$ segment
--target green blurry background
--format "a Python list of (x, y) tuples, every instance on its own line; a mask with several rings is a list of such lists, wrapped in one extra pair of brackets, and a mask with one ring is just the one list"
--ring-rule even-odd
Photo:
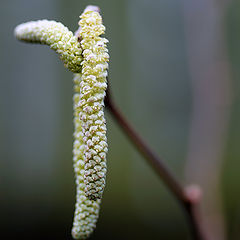
[[(17, 41), (12, 34), (16, 25), (30, 20), (49, 19), (60, 21), (75, 32), (79, 15), (88, 4), (95, 4), (100, 6), (106, 28), (106, 36), (109, 40), (110, 62), (109, 79), (115, 101), (133, 125), (159, 155), (166, 159), (166, 163), (183, 183), (184, 181), (184, 167), (187, 155), (191, 117), (192, 97), (191, 77), (188, 60), (185, 20), (186, 0), (108, 0), (89, 1), (85, 0), (44, 0), (40, 1), (26, 0), (1, 0), (0, 9), (0, 67), (1, 71), (0, 88), (0, 239), (71, 239), (71, 229), (75, 198), (75, 189), (72, 165), (72, 135), (73, 131), (72, 116), (72, 73), (65, 69), (56, 54), (46, 46), (26, 44)], [(97, 228), (91, 239), (190, 239), (190, 232), (183, 212), (176, 201), (142, 157), (136, 151), (112, 119), (106, 112), (109, 146), (107, 183)], [(216, 5), (228, 2), (224, 10), (222, 23), (231, 75), (232, 102), (228, 107), (230, 114), (229, 126), (224, 141), (224, 150), (221, 157), (223, 166), (221, 171), (220, 186), (226, 226), (226, 239), (240, 239), (240, 176), (239, 171), (240, 143), (240, 86), (239, 82), (240, 72), (240, 0), (216, 1)]]

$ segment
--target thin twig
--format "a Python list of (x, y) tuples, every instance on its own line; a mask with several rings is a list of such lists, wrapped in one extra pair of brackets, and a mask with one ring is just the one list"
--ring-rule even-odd
[(189, 187), (185, 189), (178, 181), (165, 165), (163, 162), (150, 148), (127, 121), (113, 102), (110, 92), (108, 88), (105, 100), (105, 104), (107, 108), (120, 126), (138, 150), (145, 158), (168, 188), (173, 194), (177, 199), (183, 208), (188, 218), (192, 233), (193, 239), (198, 240), (207, 240), (207, 238), (203, 228), (201, 219), (199, 215), (198, 207), (201, 196), (201, 190), (197, 187)]
[[(109, 86), (107, 92), (105, 99), (105, 104), (108, 109), (118, 123), (135, 146), (140, 153), (142, 154), (159, 176), (161, 179), (176, 198), (184, 210), (188, 219), (192, 234), (194, 240), (208, 240), (203, 227), (198, 208), (199, 202), (201, 198), (201, 190), (196, 186), (192, 186), (185, 188), (179, 183), (175, 177), (169, 170), (158, 156), (151, 149), (132, 127), (123, 116), (119, 110), (114, 103), (110, 93)], [(98, 8), (92, 8), (92, 5), (88, 8), (98, 12), (101, 10)], [(78, 36), (79, 29), (75, 33), (76, 36)], [(79, 37), (78, 39), (79, 43), (81, 40)]]

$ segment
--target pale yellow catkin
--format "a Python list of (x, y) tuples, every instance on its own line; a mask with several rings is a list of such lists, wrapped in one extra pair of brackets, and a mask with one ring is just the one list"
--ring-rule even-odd
[(74, 133), (73, 156), (73, 160), (75, 176), (76, 186), (76, 199), (74, 219), (73, 223), (72, 234), (73, 238), (78, 239), (84, 239), (88, 238), (95, 228), (99, 213), (101, 199), (96, 200), (98, 201), (90, 200), (86, 197), (84, 190), (85, 189), (84, 178), (84, 148), (82, 126), (81, 120), (79, 118), (80, 111), (79, 104), (80, 96), (80, 92), (81, 74), (74, 74), (74, 94), (73, 98), (74, 106)]
[(15, 28), (14, 33), (17, 39), (27, 42), (44, 44), (48, 45), (55, 51), (59, 54), (64, 63), (66, 68), (75, 73), (80, 73), (82, 68), (81, 66), (82, 58), (81, 54), (82, 50), (78, 41), (71, 31), (61, 23), (53, 21), (45, 20), (40, 20), (36, 21), (33, 21), (25, 23), (19, 25)]
[(106, 123), (103, 110), (105, 93), (107, 86), (107, 73), (109, 57), (107, 48), (106, 47), (107, 39), (100, 37), (100, 35), (104, 33), (105, 29), (102, 23), (102, 19), (99, 13), (91, 10), (85, 10), (83, 14), (80, 17), (81, 19), (79, 23), (80, 27), (81, 46), (83, 50), (82, 55), (83, 55), (82, 68), (82, 80), (80, 84), (80, 100), (79, 105), (81, 110), (80, 113), (80, 118), (82, 122), (83, 138), (83, 142), (85, 146), (84, 153), (85, 169), (84, 173), (85, 193), (87, 197), (91, 200), (101, 199), (105, 185), (107, 168), (106, 163), (106, 155), (108, 148), (106, 134)]

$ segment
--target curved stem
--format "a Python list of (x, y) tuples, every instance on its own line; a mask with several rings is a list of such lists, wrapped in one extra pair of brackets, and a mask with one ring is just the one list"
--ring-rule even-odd
[(105, 100), (105, 104), (108, 109), (114, 118), (122, 129), (138, 150), (145, 158), (155, 171), (174, 196), (178, 201), (184, 210), (188, 219), (192, 234), (194, 240), (206, 240), (208, 239), (202, 226), (202, 222), (199, 215), (198, 206), (201, 197), (200, 191), (198, 187), (190, 187), (185, 189), (178, 181), (175, 177), (165, 165), (161, 159), (150, 148), (146, 143), (137, 133), (124, 117), (114, 103), (111, 97), (110, 93), (108, 88), (107, 93)]

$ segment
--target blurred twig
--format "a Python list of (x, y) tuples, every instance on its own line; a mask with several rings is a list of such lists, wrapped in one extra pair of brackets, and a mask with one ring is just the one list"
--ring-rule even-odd
[(222, 156), (223, 154), (229, 119), (229, 108), (231, 101), (231, 90), (229, 74), (229, 65), (227, 57), (224, 39), (224, 18), (227, 2), (223, 2), (214, 0), (203, 0), (197, 1), (187, 0), (183, 0), (184, 6), (186, 41), (193, 94), (193, 102), (188, 155), (186, 165), (186, 180), (190, 182), (195, 182), (200, 185), (204, 193), (201, 209), (201, 213), (206, 221), (207, 230), (210, 239), (225, 240), (225, 227), (221, 204), (220, 180)]
[(198, 207), (199, 203), (201, 199), (201, 190), (196, 186), (190, 186), (185, 189), (178, 181), (165, 165), (163, 161), (159, 158), (145, 142), (137, 133), (124, 117), (114, 103), (108, 87), (107, 94), (105, 100), (105, 104), (107, 108), (120, 126), (138, 150), (145, 158), (165, 184), (177, 199), (185, 211), (188, 218), (194, 240), (207, 240), (207, 238), (203, 228), (201, 218), (199, 214)]

